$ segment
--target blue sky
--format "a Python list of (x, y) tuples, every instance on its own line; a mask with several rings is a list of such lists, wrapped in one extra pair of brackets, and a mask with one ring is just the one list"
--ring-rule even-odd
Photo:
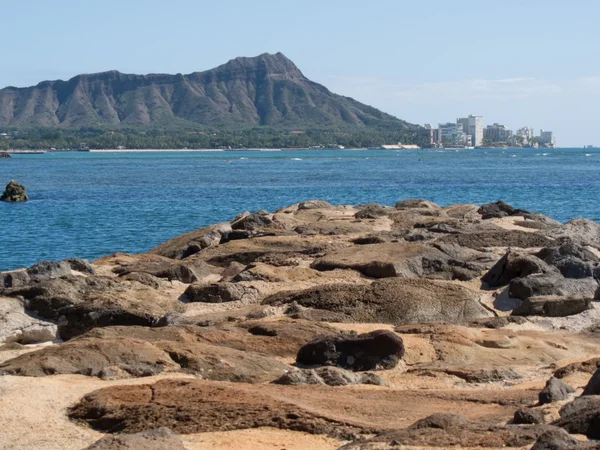
[(515, 128), (525, 125), (554, 130), (561, 145), (600, 144), (597, 131), (600, 114), (600, 3), (596, 0), (513, 0), (468, 2), (383, 0), (360, 1), (306, 0), (300, 2), (231, 0), (224, 2), (194, 0), (117, 0), (91, 1), (3, 0), (2, 7), (0, 85), (28, 86), (47, 79), (66, 79), (78, 74), (116, 69), (127, 73), (188, 73), (212, 68), (234, 57), (280, 51), (293, 60), (308, 77), (341, 94), (351, 96), (414, 123), (445, 122), (470, 113), (484, 115), (486, 124), (499, 122)]

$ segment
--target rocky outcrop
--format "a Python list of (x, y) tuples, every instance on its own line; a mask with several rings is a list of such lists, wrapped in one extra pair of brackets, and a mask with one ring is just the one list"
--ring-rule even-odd
[(536, 297), (530, 297), (522, 301), (522, 303), (514, 309), (511, 314), (515, 316), (535, 316), (558, 317), (562, 317), (579, 314), (589, 309), (592, 299), (588, 298), (557, 296), (538, 296)]
[(226, 283), (198, 284), (189, 285), (184, 294), (191, 302), (216, 303), (239, 301), (246, 303), (255, 303), (259, 301), (260, 297), (260, 293), (256, 288), (235, 283)]
[(596, 369), (596, 370), (586, 386), (583, 391), (582, 395), (586, 396), (587, 395), (596, 395), (600, 396), (600, 367)]
[(297, 313), (300, 317), (316, 319), (320, 318), (334, 321), (353, 322), (387, 323), (395, 325), (411, 323), (441, 322), (458, 323), (491, 316), (490, 312), (479, 303), (479, 294), (465, 287), (450, 283), (432, 280), (391, 278), (377, 281), (368, 286), (341, 284), (326, 285), (295, 292), (283, 292), (266, 298), (262, 304), (275, 305), (288, 305), (293, 303), (308, 309)]
[(591, 439), (600, 439), (600, 396), (583, 396), (564, 406), (560, 411), (560, 418), (552, 424), (560, 427), (572, 434), (579, 434), (584, 435)]
[(25, 191), (25, 187), (19, 183), (13, 180), (11, 180), (7, 185), (3, 193), (0, 197), (0, 201), (9, 202), (24, 202), (30, 199), (29, 198)]
[(384, 381), (378, 376), (372, 373), (357, 373), (331, 366), (326, 366), (315, 369), (299, 370), (294, 370), (273, 381), (274, 384), (289, 385), (318, 385), (343, 386), (363, 384), (380, 385), (385, 385)]
[(482, 277), (482, 281), (490, 287), (494, 288), (508, 285), (513, 279), (525, 277), (532, 274), (543, 273), (558, 273), (554, 270), (542, 260), (535, 256), (527, 254), (523, 254), (510, 250)]
[(373, 332), (356, 336), (352, 335), (347, 335), (319, 338), (307, 344), (300, 349), (296, 358), (297, 364), (308, 365), (328, 365), (337, 366), (355, 371), (364, 371), (382, 369), (390, 369), (396, 366), (404, 354), (404, 347), (402, 339), (394, 333), (383, 330)]
[(576, 391), (570, 386), (556, 378), (552, 377), (547, 381), (546, 385), (539, 395), (539, 404), (542, 405), (559, 401), (566, 400), (568, 396)]
[(11, 157), (10, 153), (4, 151), (0, 151), (0, 159), (6, 159), (11, 158)]

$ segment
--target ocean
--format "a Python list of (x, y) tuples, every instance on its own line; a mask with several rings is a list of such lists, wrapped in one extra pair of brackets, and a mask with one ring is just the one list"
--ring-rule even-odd
[(600, 221), (600, 149), (479, 149), (474, 150), (384, 150), (304, 150), (284, 151), (168, 152), (48, 153), (41, 155), (18, 155), (0, 161), (0, 184), (2, 189), (12, 178), (25, 185), (31, 201), (21, 204), (0, 203), (0, 271), (30, 266), (41, 260), (58, 260), (70, 257), (93, 259), (116, 252), (136, 253), (144, 252), (177, 235), (214, 223), (231, 219), (241, 211), (271, 210), (309, 199), (323, 199), (335, 204), (381, 203), (387, 206), (406, 198), (424, 198), (444, 206), (457, 203), (481, 204), (501, 199), (517, 207), (545, 214), (562, 221), (580, 217)]

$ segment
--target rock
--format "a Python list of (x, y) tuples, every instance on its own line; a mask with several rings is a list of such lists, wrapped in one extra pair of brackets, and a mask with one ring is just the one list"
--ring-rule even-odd
[(516, 411), (513, 419), (513, 423), (518, 425), (521, 424), (527, 425), (532, 424), (545, 424), (545, 419), (544, 415), (542, 411), (528, 408), (521, 408)]
[(164, 278), (170, 281), (176, 280), (185, 283), (191, 283), (209, 278), (216, 275), (220, 274), (221, 269), (210, 265), (203, 261), (188, 261), (182, 262), (162, 257), (152, 255), (136, 261), (129, 263), (122, 264), (114, 268), (112, 271), (120, 276), (125, 276), (134, 273), (145, 273), (158, 278)]
[(560, 379), (564, 378), (572, 373), (581, 372), (590, 374), (594, 374), (596, 370), (600, 367), (600, 358), (593, 358), (588, 360), (569, 364), (556, 370), (553, 376), (556, 378)]
[(437, 211), (441, 209), (439, 205), (427, 200), (417, 199), (405, 199), (407, 200), (400, 201), (395, 204), (395, 209), (421, 209), (432, 210)]
[(0, 197), (0, 201), (9, 202), (24, 202), (29, 200), (25, 190), (24, 186), (13, 180), (11, 180), (7, 185), (3, 193)]
[(269, 216), (268, 214), (258, 213), (249, 214), (231, 222), (231, 226), (232, 230), (240, 230), (253, 231), (258, 230), (262, 228), (267, 228), (273, 226), (274, 224), (273, 220)]
[(538, 232), (530, 232), (515, 230), (496, 230), (492, 231), (472, 232), (464, 232), (460, 234), (448, 234), (441, 237), (435, 242), (446, 244), (456, 244), (460, 246), (478, 250), (482, 250), (492, 247), (506, 247), (527, 249), (532, 248), (548, 247), (555, 244), (554, 240)]
[(186, 450), (181, 439), (168, 428), (162, 427), (157, 429), (126, 435), (105, 436), (84, 450), (180, 450)]
[(25, 313), (23, 301), (17, 299), (0, 297), (0, 344), (18, 343), (23, 345), (54, 341), (57, 337), (57, 327), (54, 323), (41, 320)]
[(308, 343), (300, 349), (296, 358), (297, 363), (305, 365), (332, 365), (355, 371), (359, 371), (383, 369), (390, 369), (396, 366), (404, 354), (404, 347), (402, 339), (394, 333), (384, 330), (380, 330), (359, 335), (348, 335), (318, 338)]
[(389, 213), (387, 209), (382, 206), (378, 204), (368, 204), (366, 205), (361, 205), (357, 206), (358, 212), (354, 216), (355, 218), (360, 219), (376, 219), (387, 216)]
[(200, 327), (187, 327), (149, 328), (141, 327), (107, 328), (103, 330), (96, 330), (65, 343), (24, 354), (0, 364), (0, 374), (40, 377), (55, 374), (80, 374), (89, 376), (106, 377), (110, 371), (123, 377), (139, 377), (152, 376), (166, 371), (192, 373), (205, 379), (251, 383), (271, 382), (291, 368), (273, 358), (247, 349), (240, 350), (223, 345), (210, 344), (211, 332)]
[(583, 298), (560, 296), (537, 296), (526, 299), (510, 313), (514, 316), (534, 316), (557, 317), (563, 317), (578, 314), (589, 309), (592, 300)]
[(572, 219), (561, 227), (545, 231), (545, 235), (558, 241), (571, 242), (583, 247), (590, 246), (600, 250), (600, 224), (591, 220), (585, 219)]
[(574, 393), (575, 391), (572, 387), (563, 382), (556, 378), (552, 377), (547, 381), (545, 388), (539, 393), (539, 404), (542, 405), (555, 402), (564, 400), (568, 398), (570, 394)]
[(90, 275), (95, 275), (96, 272), (92, 265), (86, 260), (77, 258), (71, 258), (64, 261), (70, 266), (72, 270), (82, 273)]
[(164, 243), (153, 249), (148, 253), (175, 259), (183, 259), (195, 254), (207, 248), (211, 248), (219, 245), (223, 237), (232, 231), (230, 223), (221, 223), (207, 227), (184, 234)]
[(7, 289), (23, 287), (29, 285), (31, 281), (29, 274), (26, 270), (17, 270), (19, 271), (4, 272), (0, 272), (0, 291)]
[(97, 430), (130, 434), (166, 426), (179, 434), (189, 434), (266, 427), (300, 431), (316, 434), (324, 434), (347, 439), (362, 429), (302, 408), (297, 404), (273, 393), (269, 388), (280, 390), (280, 386), (267, 386), (260, 390), (251, 390), (246, 387), (196, 380), (161, 380), (152, 385), (115, 386), (99, 390), (86, 395), (68, 413), (70, 419), (87, 425)]
[(494, 368), (496, 369), (481, 369), (473, 371), (464, 369), (448, 369), (443, 372), (459, 377), (469, 383), (479, 383), (502, 382), (510, 380), (521, 379), (522, 377), (512, 369)]
[(272, 382), (275, 384), (290, 385), (300, 385), (323, 384), (331, 386), (342, 386), (362, 384), (384, 385), (383, 379), (372, 373), (363, 373), (365, 374), (351, 372), (337, 367), (328, 366), (315, 369), (299, 370), (294, 370), (287, 373)]
[(565, 278), (583, 278), (592, 277), (594, 269), (600, 260), (594, 253), (587, 249), (571, 242), (568, 242), (558, 247), (546, 248), (542, 250), (536, 255), (547, 263), (557, 268)]
[(150, 326), (157, 323), (166, 313), (179, 311), (183, 309), (179, 301), (146, 286), (133, 285), (125, 280), (95, 276), (85, 277), (76, 277), (72, 276), (45, 280), (37, 284), (7, 291), (9, 296), (24, 296), (26, 309), (46, 319), (58, 322), (60, 338), (69, 339), (96, 327), (115, 325), (135, 325)]
[(147, 273), (139, 272), (132, 272), (126, 274), (121, 277), (124, 280), (137, 282), (146, 286), (150, 287), (157, 290), (160, 286), (160, 279), (154, 276)]
[(10, 153), (4, 151), (0, 151), (0, 159), (4, 158), (6, 159), (11, 158), (11, 157)]
[(592, 376), (585, 388), (582, 394), (583, 396), (594, 395), (600, 395), (600, 368), (597, 369)]
[(546, 296), (569, 297), (575, 297), (593, 299), (598, 288), (598, 284), (593, 278), (577, 279), (568, 279), (561, 276), (563, 275), (545, 274), (533, 274), (526, 277), (514, 279), (510, 282), (508, 293), (510, 297), (525, 300), (531, 297)]
[(31, 282), (38, 282), (44, 280), (63, 277), (71, 275), (71, 265), (66, 261), (54, 262), (56, 261), (43, 261), (28, 268), (26, 272), (30, 275)]
[(322, 285), (301, 291), (283, 292), (267, 297), (262, 304), (278, 306), (295, 303), (310, 310), (302, 311), (301, 316), (308, 318), (323, 318), (331, 321), (379, 323), (386, 323), (394, 325), (434, 322), (461, 323), (493, 315), (479, 303), (479, 294), (465, 287), (450, 283), (432, 280), (391, 278), (376, 281), (369, 286), (341, 284)]
[(510, 250), (482, 277), (482, 281), (492, 288), (508, 285), (510, 281), (516, 278), (521, 278), (532, 274), (541, 273), (551, 273), (556, 272), (548, 265), (538, 257), (526, 254), (521, 254)]
[(527, 211), (516, 209), (510, 205), (500, 200), (499, 202), (485, 204), (480, 207), (478, 211), (481, 215), (484, 220), (492, 218), (499, 218), (517, 215), (523, 215), (523, 213), (528, 213)]
[(342, 446), (339, 450), (391, 450), (404, 447), (419, 448), (495, 448), (509, 447), (514, 448), (523, 448), (535, 442), (539, 436), (553, 427), (545, 425), (537, 425), (526, 427), (515, 425), (498, 425), (487, 423), (470, 422), (460, 415), (445, 413), (437, 413), (419, 421), (406, 428), (382, 433), (375, 437), (364, 441), (359, 441)]
[(329, 203), (325, 201), (319, 200), (310, 200), (308, 201), (302, 202), (298, 204), (298, 210), (324, 209), (334, 208), (334, 206)]
[(580, 434), (585, 435), (591, 439), (600, 439), (600, 396), (583, 396), (564, 406), (560, 411), (560, 418), (551, 424), (560, 427), (572, 434)]
[(386, 237), (379, 235), (371, 235), (367, 236), (359, 237), (351, 241), (356, 245), (362, 245), (379, 244), (388, 242), (388, 238), (387, 240)]
[(580, 448), (580, 442), (572, 437), (565, 431), (559, 428), (554, 428), (542, 434), (535, 443), (531, 450), (572, 450)]
[(222, 282), (221, 283), (203, 284), (191, 284), (184, 293), (190, 301), (194, 302), (213, 303), (217, 303), (237, 301), (241, 301), (245, 303), (254, 303), (260, 300), (260, 293), (256, 288), (239, 284), (240, 283)]

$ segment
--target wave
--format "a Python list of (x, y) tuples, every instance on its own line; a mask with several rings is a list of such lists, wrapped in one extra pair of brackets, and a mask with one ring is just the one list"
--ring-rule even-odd
[(300, 158), (291, 158), (291, 160), (297, 161), (301, 161), (304, 159)]

